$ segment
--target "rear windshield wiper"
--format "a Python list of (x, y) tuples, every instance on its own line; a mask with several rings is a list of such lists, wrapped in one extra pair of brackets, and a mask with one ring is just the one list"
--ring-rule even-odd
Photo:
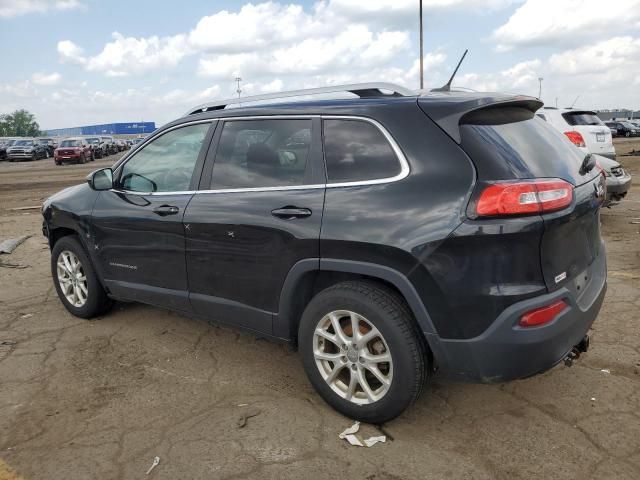
[(584, 158), (580, 168), (579, 173), (582, 175), (584, 175), (591, 171), (595, 166), (596, 164), (596, 160), (594, 156), (590, 153), (588, 153)]

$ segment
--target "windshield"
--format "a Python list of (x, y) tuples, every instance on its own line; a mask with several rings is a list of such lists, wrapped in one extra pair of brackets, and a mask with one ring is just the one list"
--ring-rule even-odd
[(599, 126), (604, 124), (597, 115), (593, 112), (583, 112), (569, 112), (562, 114), (562, 115), (569, 125), (576, 126), (584, 125)]
[(64, 140), (60, 143), (60, 147), (77, 147), (81, 146), (81, 142), (78, 140)]
[(34, 144), (33, 140), (17, 140), (14, 145), (17, 146), (30, 146), (34, 145)]
[(628, 128), (630, 128), (635, 129), (636, 127), (628, 122), (620, 122), (622, 125)]

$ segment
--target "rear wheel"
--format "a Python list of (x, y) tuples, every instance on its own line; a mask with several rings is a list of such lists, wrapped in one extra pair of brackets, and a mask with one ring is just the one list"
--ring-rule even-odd
[(65, 236), (54, 245), (51, 258), (51, 269), (55, 287), (59, 297), (66, 309), (75, 316), (88, 319), (106, 312), (112, 306), (112, 300), (108, 298), (96, 275), (92, 265), (82, 246), (74, 236)]
[(320, 395), (335, 409), (352, 418), (371, 423), (382, 423), (396, 417), (419, 397), (428, 369), (428, 359), (424, 340), (419, 336), (411, 314), (401, 298), (394, 292), (376, 283), (351, 281), (338, 284), (321, 292), (313, 298), (303, 313), (299, 329), (299, 346), (305, 370), (311, 382)]

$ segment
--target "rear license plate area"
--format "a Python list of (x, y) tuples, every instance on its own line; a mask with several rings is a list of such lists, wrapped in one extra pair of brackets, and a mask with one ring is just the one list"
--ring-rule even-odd
[(599, 142), (604, 142), (605, 140), (605, 134), (603, 133), (597, 133), (596, 136), (596, 141)]

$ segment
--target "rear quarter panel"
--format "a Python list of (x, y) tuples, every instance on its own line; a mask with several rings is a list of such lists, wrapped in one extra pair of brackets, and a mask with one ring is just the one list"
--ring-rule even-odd
[(342, 259), (376, 264), (392, 268), (410, 279), (430, 314), (434, 316), (434, 298), (443, 298), (441, 276), (450, 275), (448, 259), (438, 255), (438, 249), (461, 222), (475, 178), (475, 170), (467, 155), (413, 103), (393, 102), (372, 112), (364, 111), (350, 114), (369, 116), (383, 125), (395, 139), (410, 165), (410, 173), (405, 179), (385, 184), (362, 186), (327, 188), (321, 234), (320, 251), (321, 258)]

